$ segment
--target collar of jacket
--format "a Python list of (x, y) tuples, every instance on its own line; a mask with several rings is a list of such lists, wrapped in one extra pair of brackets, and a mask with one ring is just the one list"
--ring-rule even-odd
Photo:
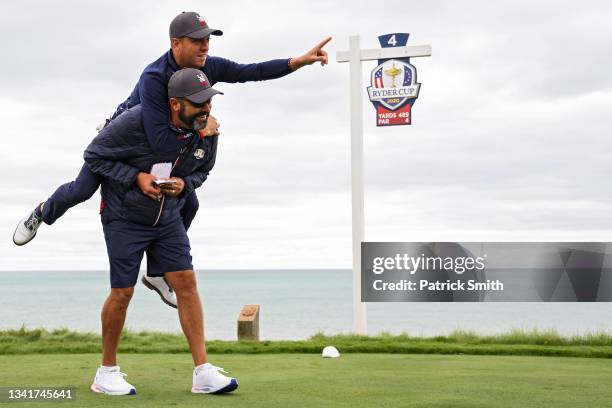
[(176, 62), (173, 56), (171, 48), (169, 51), (168, 49), (167, 56), (168, 64), (174, 72), (180, 70), (181, 68)]
[(177, 139), (179, 140), (183, 140), (188, 139), (194, 137), (199, 134), (199, 132), (195, 130), (191, 129), (187, 129), (175, 126), (174, 124), (170, 122), (169, 125), (170, 129), (177, 133)]

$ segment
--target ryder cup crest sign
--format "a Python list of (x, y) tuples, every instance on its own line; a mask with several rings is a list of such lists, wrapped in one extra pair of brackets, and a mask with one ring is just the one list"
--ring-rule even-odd
[[(421, 83), (417, 83), (417, 74), (416, 69), (410, 62), (410, 57), (401, 58), (385, 59), (378, 60), (378, 66), (371, 71), (371, 86), (367, 88), (369, 98), (376, 110), (377, 119), (376, 126), (411, 125), (411, 109), (418, 96)], [(382, 48), (405, 47), (409, 37), (409, 33), (395, 33), (378, 36)]]
[(415, 82), (416, 73), (416, 69), (410, 64), (398, 59), (390, 59), (377, 66), (372, 72), (371, 77), (371, 82), (373, 86), (368, 87), (368, 92), (371, 102), (376, 101), (389, 110), (395, 110), (402, 106), (411, 98), (415, 99), (418, 95), (419, 88), (420, 84)]

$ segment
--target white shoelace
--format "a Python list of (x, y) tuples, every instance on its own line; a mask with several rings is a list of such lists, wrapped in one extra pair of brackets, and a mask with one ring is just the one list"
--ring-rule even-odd
[(211, 367), (215, 369), (219, 372), (227, 374), (230, 374), (226, 371), (221, 367), (215, 366), (211, 364)]
[(119, 371), (107, 371), (101, 373), (104, 374), (112, 375), (112, 381), (115, 382), (120, 381), (118, 382), (122, 382), (126, 381), (123, 379), (128, 376), (127, 374)]
[(209, 366), (201, 368), (198, 370), (197, 371), (198, 373), (204, 370), (205, 369), (213, 369), (221, 373), (228, 374), (230, 374), (221, 367), (215, 366), (209, 363)]

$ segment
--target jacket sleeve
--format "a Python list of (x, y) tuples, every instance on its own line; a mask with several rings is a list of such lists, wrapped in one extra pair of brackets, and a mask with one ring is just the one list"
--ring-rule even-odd
[(84, 153), (84, 158), (87, 165), (91, 171), (129, 187), (134, 184), (140, 171), (139, 169), (122, 161), (134, 156), (132, 150), (118, 144), (113, 140), (111, 131), (104, 131), (110, 128), (115, 128), (107, 125), (94, 139), (86, 149)]
[(139, 83), (139, 91), (142, 110), (142, 119), (144, 126), (145, 134), (150, 147), (154, 153), (164, 152), (170, 150), (176, 150), (178, 141), (176, 132), (171, 129), (169, 125), (170, 111), (168, 101), (167, 86), (167, 82), (157, 74), (145, 72)]
[(207, 178), (210, 171), (210, 169), (206, 169), (200, 170), (194, 172), (187, 176), (183, 177), (183, 180), (185, 184), (184, 188), (183, 193), (185, 197), (201, 186)]
[(216, 82), (225, 82), (230, 83), (254, 81), (260, 81), (274, 79), (282, 77), (292, 72), (288, 64), (290, 59), (279, 59), (258, 63), (244, 64), (240, 64), (230, 60), (219, 57), (208, 57), (206, 64), (208, 65), (212, 75)]

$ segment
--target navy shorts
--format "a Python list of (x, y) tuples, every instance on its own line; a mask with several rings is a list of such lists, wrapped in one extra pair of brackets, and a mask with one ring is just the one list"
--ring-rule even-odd
[(133, 287), (137, 281), (144, 252), (147, 251), (148, 261), (154, 263), (156, 272), (162, 274), (168, 272), (187, 270), (193, 270), (189, 241), (183, 221), (179, 219), (170, 225), (153, 227), (141, 225), (121, 220), (114, 220), (107, 223), (103, 223), (103, 227), (110, 266), (110, 282), (112, 288), (122, 288)]

